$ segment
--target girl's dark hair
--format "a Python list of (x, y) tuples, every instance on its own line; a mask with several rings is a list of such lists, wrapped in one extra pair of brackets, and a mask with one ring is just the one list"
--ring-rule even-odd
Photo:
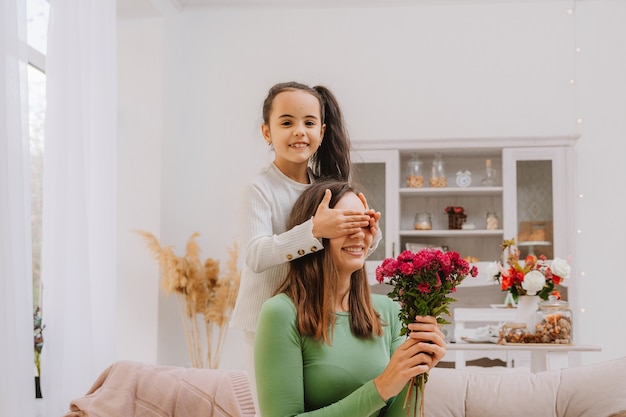
[(318, 178), (332, 178), (342, 181), (349, 181), (351, 172), (350, 151), (350, 142), (349, 137), (338, 101), (331, 91), (323, 86), (310, 87), (294, 81), (277, 84), (271, 87), (263, 104), (262, 114), (264, 123), (268, 126), (274, 98), (281, 92), (299, 90), (307, 92), (316, 97), (320, 103), (320, 112), (322, 119), (322, 123), (326, 124), (324, 139), (317, 151), (310, 160), (310, 167), (314, 176)]
[[(297, 322), (299, 333), (330, 344), (335, 318), (336, 291), (338, 280), (338, 272), (329, 250), (325, 249), (290, 261), (288, 274), (275, 293), (285, 293), (294, 302), (297, 312)], [(370, 290), (366, 274), (365, 267), (352, 273), (349, 294), (350, 327), (356, 337), (367, 338), (382, 334), (382, 325), (379, 315), (372, 306)], [(332, 209), (346, 193), (356, 193), (348, 182), (333, 180), (321, 180), (314, 183), (304, 191), (294, 205), (287, 225), (289, 229), (311, 218), (322, 200), (326, 189), (330, 189), (333, 194), (329, 205)], [(324, 246), (328, 247), (329, 239), (323, 239)]]

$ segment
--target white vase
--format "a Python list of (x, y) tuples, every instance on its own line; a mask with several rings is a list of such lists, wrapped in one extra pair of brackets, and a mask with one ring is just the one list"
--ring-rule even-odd
[(518, 297), (518, 300), (516, 312), (516, 322), (526, 324), (526, 328), (528, 332), (533, 334), (535, 333), (536, 315), (538, 308), (539, 303), (541, 299), (538, 295), (524, 295)]

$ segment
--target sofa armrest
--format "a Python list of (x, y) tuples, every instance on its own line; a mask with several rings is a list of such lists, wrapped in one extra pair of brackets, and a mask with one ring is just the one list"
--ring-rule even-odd
[(626, 357), (599, 363), (563, 369), (561, 373), (560, 389), (557, 395), (557, 413), (559, 417), (608, 417), (612, 414), (626, 409)]
[(103, 371), (86, 395), (70, 402), (70, 411), (64, 417), (92, 417), (115, 416), (169, 417), (199, 415), (206, 417), (253, 417), (255, 413), (250, 387), (245, 371), (235, 370), (203, 369), (153, 365), (129, 361), (121, 361), (113, 364)]

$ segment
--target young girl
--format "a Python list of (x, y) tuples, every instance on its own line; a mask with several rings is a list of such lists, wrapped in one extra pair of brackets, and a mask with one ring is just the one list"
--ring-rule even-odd
[[(311, 416), (370, 416), (405, 417), (408, 410), (403, 408), (409, 381), (414, 377), (430, 371), (445, 355), (445, 339), (434, 317), (416, 317), (408, 337), (401, 336), (401, 323), (398, 316), (400, 305), (385, 295), (371, 294), (364, 267), (367, 251), (372, 241), (371, 231), (367, 226), (358, 233), (324, 240), (325, 250), (291, 262), (287, 276), (273, 297), (265, 302), (260, 314), (255, 346), (256, 381), (261, 412), (264, 417)], [(360, 210), (365, 207), (348, 182), (320, 181), (308, 188), (295, 203), (288, 225), (298, 224), (312, 216), (327, 187), (332, 190), (331, 208)]]
[[(312, 218), (287, 230), (286, 223), (294, 203), (303, 191), (319, 178), (333, 178), (346, 181), (350, 179), (350, 145), (342, 114), (336, 99), (327, 88), (319, 86), (313, 88), (294, 82), (273, 85), (263, 105), (263, 121), (261, 129), (264, 138), (275, 152), (275, 160), (251, 181), (244, 196), (244, 218), (240, 224), (243, 229), (240, 234), (244, 256), (244, 264), (238, 297), (233, 314), (231, 325), (244, 331), (249, 379), (254, 382), (253, 345), (258, 316), (263, 302), (271, 297), (286, 275), (289, 261), (323, 249), (321, 238), (333, 238), (357, 233), (364, 227), (369, 227), (376, 237), (374, 247), (380, 239), (381, 234), (378, 228), (379, 213), (372, 210), (341, 210), (328, 208), (331, 195), (329, 190)], [(365, 208), (367, 203), (361, 193)]]

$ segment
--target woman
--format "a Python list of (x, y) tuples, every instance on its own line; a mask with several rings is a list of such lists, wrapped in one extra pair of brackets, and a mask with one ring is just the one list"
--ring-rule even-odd
[[(366, 225), (358, 233), (323, 240), (324, 250), (292, 261), (286, 278), (275, 295), (264, 303), (260, 314), (254, 348), (256, 379), (261, 415), (265, 417), (297, 416), (305, 413), (309, 416), (404, 416), (407, 411), (403, 409), (404, 395), (400, 395), (414, 376), (428, 372), (445, 354), (444, 336), (437, 325), (434, 317), (419, 317), (409, 327), (411, 332), (408, 338), (400, 337), (399, 305), (386, 296), (370, 294), (364, 267), (367, 252), (372, 242), (371, 230)], [(293, 207), (287, 227), (299, 224), (313, 216), (327, 189), (331, 191), (330, 208), (366, 211), (363, 201), (347, 182), (333, 180), (316, 182), (304, 191)]]

